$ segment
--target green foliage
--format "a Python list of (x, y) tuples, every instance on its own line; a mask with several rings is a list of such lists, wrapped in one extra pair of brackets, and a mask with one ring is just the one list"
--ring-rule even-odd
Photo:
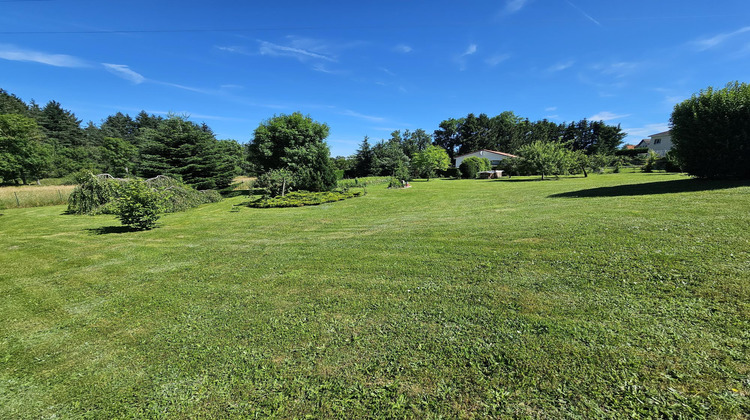
[(110, 176), (98, 176), (88, 171), (81, 171), (75, 175), (75, 181), (78, 184), (68, 198), (68, 207), (67, 212), (75, 214), (87, 214), (91, 215), (104, 213), (107, 214), (116, 212), (111, 203), (120, 195), (122, 184), (127, 181), (115, 179)]
[(363, 190), (355, 191), (332, 191), (318, 192), (296, 191), (288, 193), (284, 196), (270, 197), (264, 197), (248, 203), (248, 207), (266, 208), (298, 207), (316, 205), (344, 200), (350, 198), (358, 197), (364, 194)]
[(255, 180), (254, 187), (262, 189), (267, 193), (263, 194), (272, 197), (280, 196), (296, 189), (296, 177), (291, 171), (284, 169), (275, 169), (261, 175)]
[(116, 203), (117, 215), (123, 225), (138, 230), (145, 230), (152, 229), (165, 209), (166, 198), (164, 193), (158, 191), (143, 180), (139, 178), (135, 178), (121, 186)]
[(52, 151), (50, 147), (42, 142), (43, 136), (35, 121), (31, 118), (16, 114), (0, 114), (0, 177), (5, 183), (16, 182), (20, 178), (25, 184), (30, 179), (40, 179), (50, 167), (52, 160)]
[(475, 156), (471, 156), (463, 160), (459, 166), (459, 169), (461, 173), (463, 178), (469, 179), (473, 179), (477, 177), (479, 172), (484, 171), (491, 170), (491, 162), (486, 158), (480, 158)]
[(230, 153), (239, 153), (239, 150), (230, 143), (219, 142), (208, 127), (198, 125), (178, 116), (172, 116), (159, 122), (155, 129), (146, 129), (141, 136), (140, 163), (137, 171), (141, 176), (150, 177), (165, 175), (178, 179), (198, 189), (220, 189), (229, 186), (233, 177), (237, 174), (237, 160)]
[(414, 156), (412, 163), (418, 174), (428, 179), (434, 177), (437, 171), (445, 171), (450, 165), (450, 158), (445, 150), (438, 146), (429, 145), (423, 150), (416, 153)]
[(392, 176), (406, 180), (411, 179), (409, 167), (409, 158), (404, 152), (399, 139), (389, 139), (391, 140), (378, 142), (372, 149), (372, 165), (370, 169), (371, 174), (379, 176)]
[(517, 153), (523, 158), (521, 165), (527, 173), (534, 174), (540, 174), (542, 178), (549, 175), (560, 175), (568, 173), (571, 167), (575, 166), (576, 159), (574, 154), (559, 143), (545, 143), (537, 141), (522, 147)]
[(659, 160), (659, 155), (655, 152), (653, 150), (649, 150), (644, 164), (641, 169), (644, 172), (649, 173), (653, 172), (656, 168), (657, 161)]
[(386, 183), (390, 181), (391, 177), (361, 177), (363, 178), (346, 179), (340, 180), (337, 184), (339, 188), (346, 189), (354, 187), (364, 187)]
[(618, 150), (613, 153), (617, 156), (621, 156), (632, 157), (642, 154), (646, 154), (647, 153), (649, 149), (644, 147), (645, 148), (623, 149)]
[(281, 114), (261, 123), (255, 131), (253, 140), (248, 146), (248, 157), (263, 172), (278, 170), (287, 170), (293, 173), (295, 188), (310, 191), (329, 191), (336, 186), (335, 168), (329, 156), (329, 149), (324, 140), (328, 136), (329, 130), (328, 125), (314, 121), (311, 117), (296, 112), (290, 115)]
[(686, 172), (699, 178), (750, 178), (750, 84), (734, 82), (717, 91), (710, 87), (676, 105), (671, 116), (671, 130), (674, 154)]
[(163, 199), (163, 213), (169, 213), (180, 212), (203, 204), (221, 201), (223, 199), (217, 190), (196, 190), (190, 186), (175, 179), (161, 175), (145, 181), (148, 185), (159, 193)]

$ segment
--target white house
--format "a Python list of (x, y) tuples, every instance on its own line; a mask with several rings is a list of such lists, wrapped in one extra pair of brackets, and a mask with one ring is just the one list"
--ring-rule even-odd
[(667, 131), (659, 133), (649, 136), (650, 140), (646, 146), (651, 150), (652, 150), (660, 156), (663, 157), (671, 150), (673, 144), (672, 143), (671, 131)]
[(517, 156), (511, 154), (495, 151), (484, 149), (470, 153), (461, 155), (455, 157), (455, 167), (459, 167), (463, 160), (469, 157), (474, 157), (485, 158), (489, 159), (491, 164), (493, 167), (497, 165), (504, 159), (508, 158), (517, 157)]

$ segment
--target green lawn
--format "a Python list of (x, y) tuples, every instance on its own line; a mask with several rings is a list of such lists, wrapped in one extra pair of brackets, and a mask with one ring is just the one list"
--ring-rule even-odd
[(529, 178), (416, 182), (407, 190), (387, 190), (384, 185), (368, 187), (368, 196), (303, 208), (255, 209), (239, 206), (246, 198), (238, 197), (162, 217), (156, 230), (133, 233), (122, 229), (114, 216), (63, 216), (64, 206), (0, 210), (0, 409), (0, 418), (110, 418), (397, 417), (429, 418), (512, 417), (684, 417), (747, 418), (750, 408), (750, 183), (698, 181), (668, 174), (612, 174), (544, 181)]

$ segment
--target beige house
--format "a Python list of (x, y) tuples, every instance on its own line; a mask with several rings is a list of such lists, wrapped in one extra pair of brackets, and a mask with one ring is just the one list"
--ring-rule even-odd
[(470, 153), (461, 155), (455, 157), (455, 167), (459, 167), (464, 159), (470, 157), (474, 157), (485, 158), (489, 159), (492, 166), (496, 166), (504, 159), (508, 158), (517, 157), (517, 156), (511, 154), (495, 151), (484, 149)]
[(648, 147), (651, 151), (652, 150), (660, 156), (663, 157), (671, 150), (673, 144), (672, 143), (671, 131), (667, 131), (663, 132), (652, 135), (650, 135), (650, 143)]

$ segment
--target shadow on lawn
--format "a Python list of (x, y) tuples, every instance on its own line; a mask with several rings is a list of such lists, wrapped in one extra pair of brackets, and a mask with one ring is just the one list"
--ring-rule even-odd
[(673, 193), (692, 192), (716, 190), (733, 188), (745, 186), (750, 186), (750, 180), (713, 180), (691, 179), (685, 179), (681, 180), (675, 180), (636, 184), (630, 184), (608, 187), (601, 187), (568, 192), (550, 195), (548, 198), (572, 198), (605, 197), (630, 196), (652, 195)]
[(139, 231), (135, 229), (128, 226), (105, 226), (103, 227), (86, 229), (89, 233), (98, 235), (109, 234), (119, 234)]

